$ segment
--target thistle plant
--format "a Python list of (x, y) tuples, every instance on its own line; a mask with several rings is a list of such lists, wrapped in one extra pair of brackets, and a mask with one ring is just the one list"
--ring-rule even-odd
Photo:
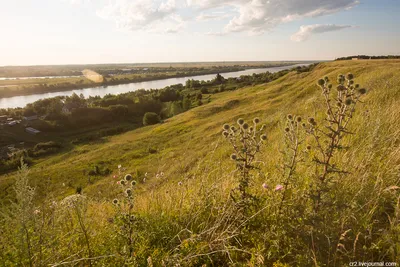
[[(304, 161), (303, 153), (307, 151), (302, 148), (305, 140), (304, 136), (304, 132), (302, 128), (303, 122), (303, 118), (288, 113), (284, 130), (284, 150), (282, 151), (283, 157), (283, 161), (281, 166), (283, 182), (281, 191), (283, 191), (281, 200), (279, 206), (279, 211), (281, 211), (288, 194), (288, 190), (287, 190), (292, 182), (295, 175), (296, 169), (299, 163)], [(308, 145), (306, 149), (311, 149)]]
[(121, 189), (123, 196), (121, 199), (115, 198), (112, 202), (115, 208), (115, 214), (114, 223), (116, 227), (117, 236), (121, 241), (122, 245), (122, 249), (118, 253), (125, 258), (125, 264), (129, 264), (133, 262), (134, 248), (134, 239), (135, 235), (134, 228), (137, 221), (133, 210), (134, 206), (134, 188), (136, 185), (136, 180), (134, 180), (131, 174), (128, 174), (118, 183)]
[(256, 157), (259, 152), (262, 145), (267, 138), (266, 134), (264, 133), (265, 125), (260, 126), (260, 118), (254, 118), (252, 125), (248, 124), (244, 119), (240, 118), (237, 122), (238, 127), (228, 125), (228, 124), (223, 125), (223, 136), (231, 143), (234, 153), (229, 157), (235, 162), (239, 180), (239, 184), (235, 191), (239, 193), (239, 197), (234, 191), (231, 194), (232, 199), (237, 203), (243, 203), (254, 198), (248, 191), (252, 175), (252, 171), (259, 168), (256, 165)]
[(346, 76), (340, 74), (337, 79), (338, 84), (335, 90), (330, 82), (328, 77), (319, 80), (318, 84), (322, 91), (326, 108), (326, 116), (322, 124), (317, 123), (316, 119), (312, 117), (308, 118), (308, 123), (303, 125), (307, 134), (312, 137), (315, 143), (315, 151), (313, 161), (315, 164), (315, 171), (316, 185), (311, 195), (314, 202), (314, 211), (318, 211), (319, 207), (321, 203), (323, 194), (328, 191), (329, 186), (336, 174), (343, 174), (348, 172), (338, 167), (333, 158), (336, 152), (345, 148), (342, 143), (345, 136), (351, 134), (349, 130), (349, 124), (353, 118), (356, 106), (360, 102), (360, 98), (366, 93), (366, 89), (360, 88), (360, 84), (354, 84), (354, 75), (350, 73)]

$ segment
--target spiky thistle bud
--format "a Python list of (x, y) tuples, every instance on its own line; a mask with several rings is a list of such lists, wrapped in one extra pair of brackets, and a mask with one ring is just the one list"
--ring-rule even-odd
[(125, 191), (125, 193), (128, 197), (132, 196), (133, 191), (132, 190), (131, 188), (127, 188)]
[(352, 73), (348, 73), (347, 75), (347, 79), (350, 80), (351, 80), (355, 77), (354, 76)]
[(256, 124), (260, 123), (260, 119), (257, 117), (253, 119), (253, 122)]
[(240, 118), (237, 120), (237, 124), (241, 126), (242, 125), (244, 124), (244, 119)]
[(249, 127), (250, 126), (246, 123), (245, 122), (242, 126), (244, 130), (247, 130)]

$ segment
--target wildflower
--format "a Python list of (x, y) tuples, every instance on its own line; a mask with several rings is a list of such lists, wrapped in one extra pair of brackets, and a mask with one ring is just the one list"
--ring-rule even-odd
[(131, 188), (127, 188), (125, 191), (125, 192), (128, 197), (132, 196), (132, 192), (133, 193)]
[(118, 177), (115, 175), (113, 175), (114, 180), (116, 178)]
[(265, 183), (263, 183), (262, 186), (264, 189), (268, 189), (268, 185)]
[(351, 80), (355, 77), (354, 76), (352, 73), (348, 73), (347, 75), (347, 79), (350, 80)]
[(260, 139), (263, 141), (267, 140), (267, 136), (268, 135), (264, 134), (260, 136)]
[(119, 200), (117, 199), (115, 199), (111, 202), (115, 205), (118, 205), (119, 204)]
[(36, 209), (33, 213), (36, 215), (40, 214), (40, 210)]
[(232, 160), (237, 160), (237, 155), (235, 154), (233, 154), (230, 156)]
[(131, 181), (133, 177), (132, 176), (131, 174), (127, 174), (126, 176), (125, 174), (125, 180), (127, 181)]
[(223, 127), (224, 130), (229, 130), (230, 128), (231, 127), (227, 124), (224, 124)]
[(118, 169), (121, 169), (122, 166), (120, 165), (118, 165)]
[(283, 187), (282, 185), (278, 185), (275, 187), (275, 191), (280, 191), (284, 188)]
[(178, 182), (178, 186), (182, 186), (184, 184), (181, 182), (182, 181)]
[(239, 125), (243, 125), (244, 123), (244, 119), (243, 118), (239, 118), (237, 121), (238, 126)]
[(119, 185), (120, 183), (120, 181), (115, 182)]
[(253, 119), (253, 122), (256, 124), (258, 124), (260, 121), (261, 120), (257, 117)]

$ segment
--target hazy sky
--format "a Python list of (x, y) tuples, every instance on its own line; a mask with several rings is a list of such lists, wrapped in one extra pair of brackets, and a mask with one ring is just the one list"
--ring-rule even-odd
[(0, 65), (72, 64), (199, 61), (274, 60), (306, 60), (333, 59), (337, 57), (358, 54), (378, 55), (387, 54), (400, 54), (400, 0), (394, 0), (0, 0)]

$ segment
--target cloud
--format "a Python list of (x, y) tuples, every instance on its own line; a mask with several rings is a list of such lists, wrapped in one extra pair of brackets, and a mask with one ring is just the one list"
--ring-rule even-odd
[[(97, 13), (101, 18), (115, 22), (118, 29), (132, 31), (141, 30), (151, 32), (166, 32), (170, 33), (179, 32), (186, 27), (186, 23), (181, 17), (192, 16), (189, 20), (199, 23), (206, 21), (224, 20), (228, 19), (228, 22), (218, 30), (218, 35), (223, 35), (235, 32), (243, 32), (253, 35), (262, 34), (283, 23), (306, 18), (322, 16), (335, 13), (353, 8), (361, 2), (357, 0), (240, 0), (108, 0), (109, 4), (101, 7)], [(61, 0), (64, 1), (90, 1), (95, 2), (92, 0)]]
[(231, 17), (231, 15), (224, 13), (218, 12), (215, 12), (211, 13), (202, 13), (196, 17), (196, 20), (199, 21), (207, 21), (218, 20), (222, 20)]
[(340, 25), (328, 24), (324, 25), (320, 24), (315, 24), (313, 25), (304, 25), (300, 27), (299, 31), (291, 36), (291, 40), (296, 42), (300, 42), (304, 41), (308, 39), (314, 34), (319, 34), (327, 32), (342, 30), (342, 29), (354, 27), (350, 25)]
[(247, 32), (251, 34), (258, 34), (263, 33), (275, 27), (280, 24), (309, 17), (316, 17), (330, 14), (349, 9), (359, 4), (359, 0), (300, 0), (296, 1), (292, 0), (187, 0), (188, 6), (195, 7), (202, 9), (210, 9), (229, 6), (234, 8), (235, 13), (224, 29), (227, 33), (232, 32)]
[(129, 0), (111, 0), (109, 4), (97, 11), (97, 15), (103, 19), (115, 21), (118, 29), (131, 31), (138, 30), (143, 30), (151, 32), (177, 32), (183, 25), (183, 21), (177, 13), (177, 8), (175, 0), (153, 1), (155, 0), (137, 0), (133, 1)]

